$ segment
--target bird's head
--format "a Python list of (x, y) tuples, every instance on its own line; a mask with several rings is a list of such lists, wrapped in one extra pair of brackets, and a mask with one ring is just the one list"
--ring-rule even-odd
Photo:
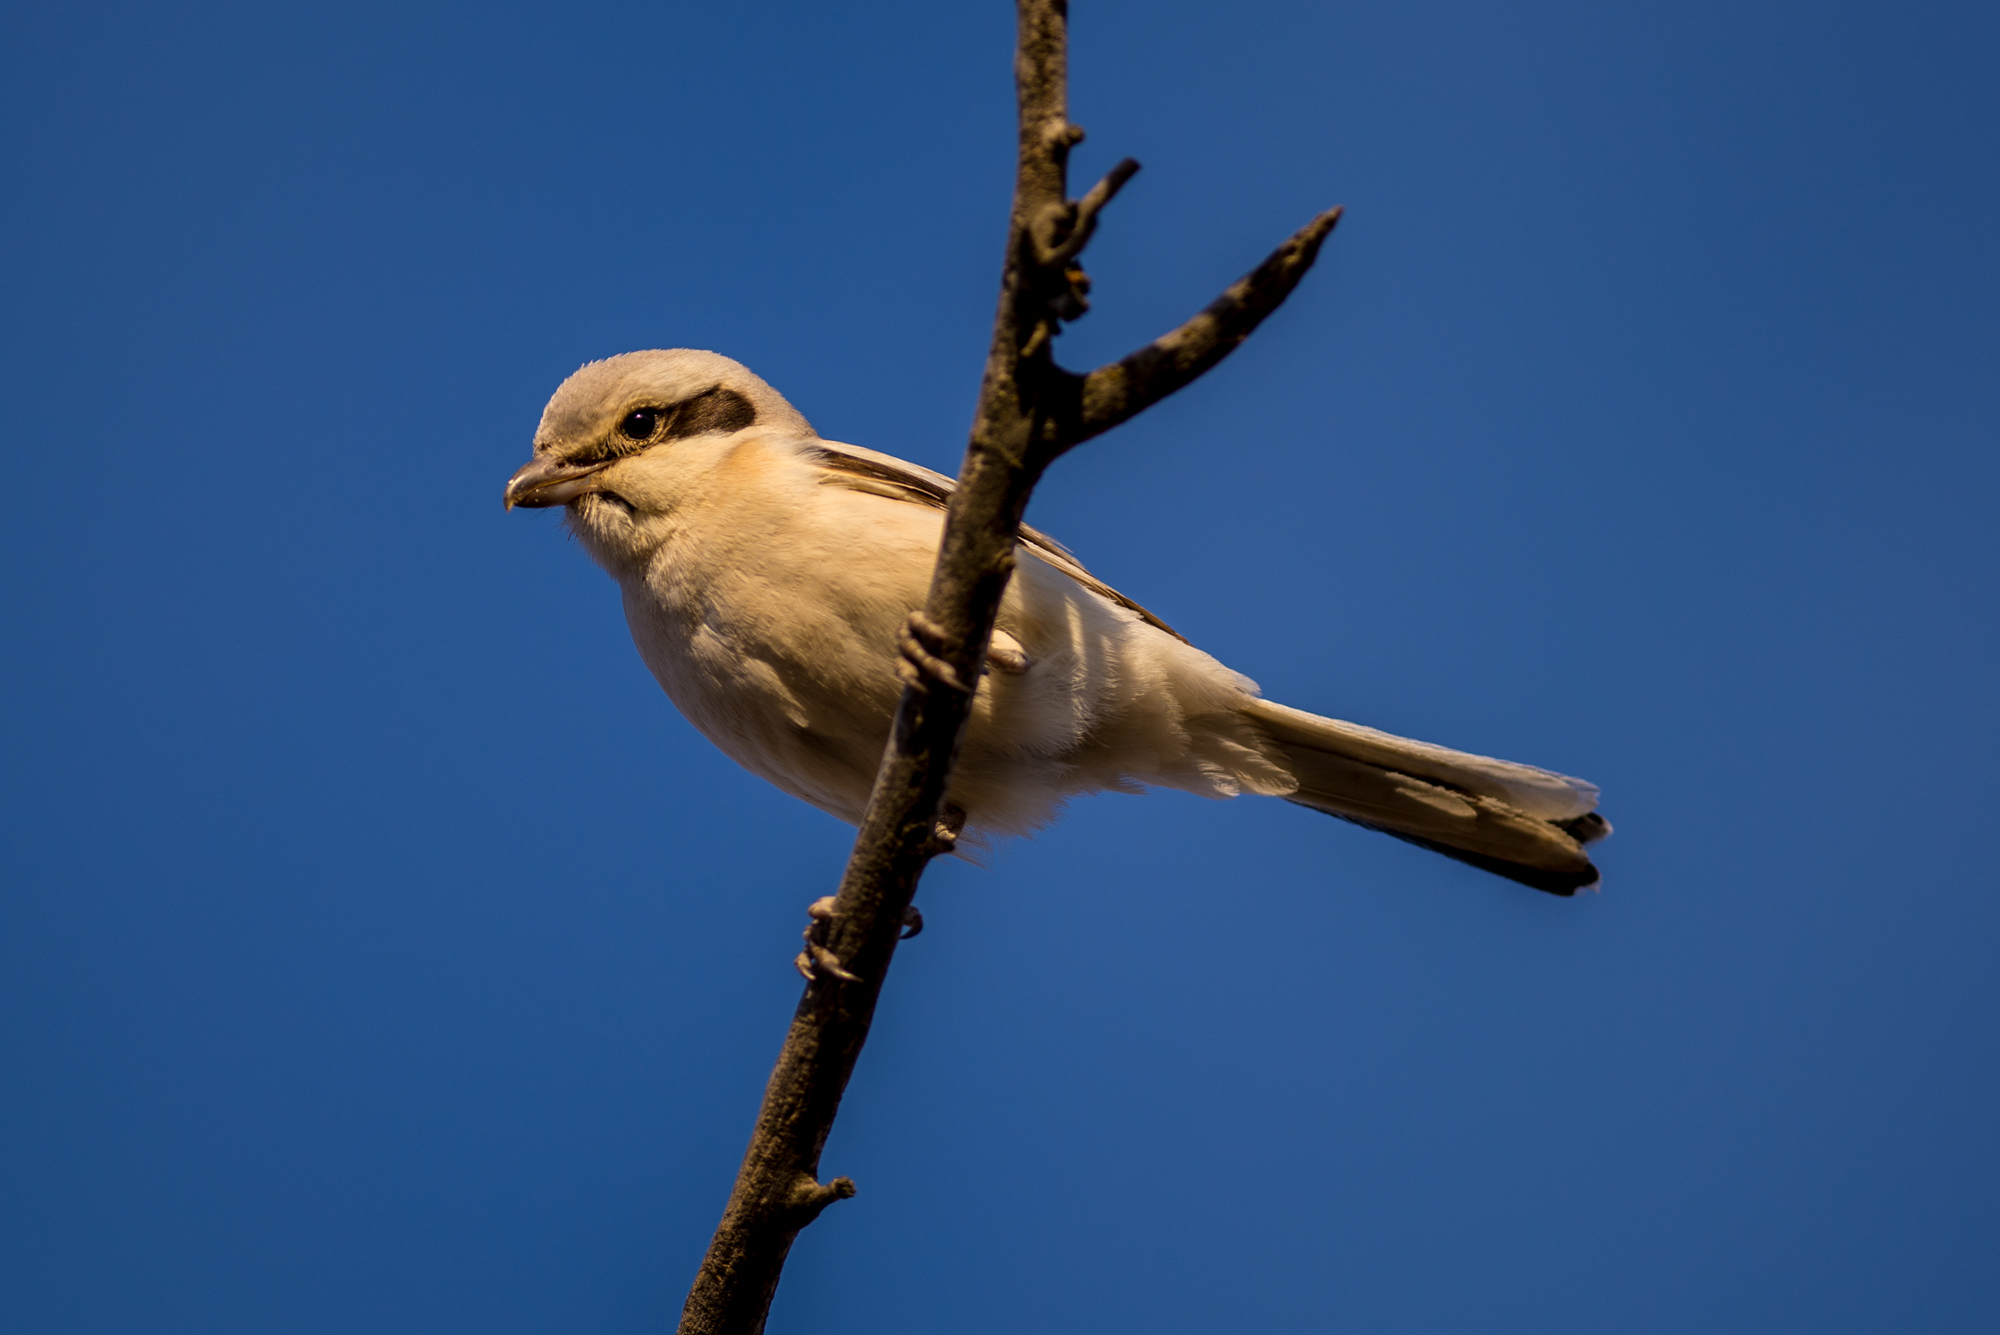
[(586, 364), (562, 383), (546, 406), (534, 440), (534, 457), (508, 480), (504, 494), (506, 508), (569, 507), (571, 522), (579, 531), (604, 529), (603, 538), (671, 508), (685, 478), (714, 459), (730, 438), (753, 428), (812, 436), (812, 427), (783, 397), (740, 363), (709, 351), (677, 349), (633, 352)]

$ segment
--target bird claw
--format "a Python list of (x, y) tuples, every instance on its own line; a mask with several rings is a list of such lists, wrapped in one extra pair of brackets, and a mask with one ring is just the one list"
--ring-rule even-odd
[[(809, 983), (829, 977), (846, 982), (859, 981), (859, 977), (844, 967), (838, 957), (826, 944), (825, 935), (832, 920), (836, 915), (834, 896), (824, 896), (808, 906), (809, 925), (803, 933), (805, 948), (795, 957), (794, 966)], [(921, 933), (924, 927), (923, 915), (913, 904), (904, 909), (899, 939), (907, 940)], [(959, 824), (963, 824), (963, 814), (959, 813)]]
[(1005, 631), (997, 629), (993, 632), (987, 654), (987, 665), (993, 670), (1009, 676), (1023, 675), (1032, 665), (1032, 661), (1019, 641)]
[(900, 655), (897, 665), (898, 676), (907, 686), (926, 692), (935, 682), (963, 694), (971, 693), (956, 668), (944, 657), (960, 649), (959, 642), (918, 610), (908, 616), (899, 636), (898, 645)]
[(828, 977), (848, 982), (860, 981), (858, 976), (845, 968), (826, 942), (827, 927), (835, 916), (835, 897), (825, 896), (811, 903), (807, 910), (810, 921), (803, 934), (805, 948), (795, 957), (794, 966), (809, 983)]
[(952, 853), (962, 833), (967, 820), (966, 812), (954, 803), (946, 802), (939, 809), (927, 854), (934, 857)]

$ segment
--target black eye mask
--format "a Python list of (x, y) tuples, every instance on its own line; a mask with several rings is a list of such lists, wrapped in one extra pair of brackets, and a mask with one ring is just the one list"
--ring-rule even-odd
[(752, 426), (757, 419), (755, 410), (749, 400), (736, 391), (717, 386), (664, 408), (644, 406), (629, 411), (617, 427), (618, 434), (633, 443), (646, 444), (713, 433), (731, 433)]

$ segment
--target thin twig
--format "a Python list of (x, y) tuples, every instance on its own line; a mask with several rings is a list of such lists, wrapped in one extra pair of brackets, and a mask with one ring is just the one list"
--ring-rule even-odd
[(1066, 198), (1067, 157), (1083, 132), (1068, 121), (1066, 105), (1066, 0), (1018, 0), (1019, 36), (1016, 67), (1020, 122), (1017, 182), (994, 335), (965, 461), (948, 507), (940, 551), (923, 612), (909, 623), (903, 654), (909, 673), (876, 782), (834, 903), (809, 950), (818, 967), (796, 1011), (726, 1211), (683, 1310), (681, 1335), (755, 1335), (762, 1330), (786, 1255), (799, 1230), (855, 1188), (846, 1177), (820, 1184), (818, 1163), (872, 1016), (921, 873), (930, 859), (950, 847), (951, 824), (939, 824), (949, 774), (974, 696), (959, 683), (978, 682), (1003, 593), (1014, 566), (1019, 523), (1035, 482), (1056, 456), (1192, 381), (1235, 347), (1297, 284), (1338, 214), (1323, 215), (1186, 325), (1112, 366), (1081, 376), (1055, 365), (1050, 354), (1059, 323), (1082, 314), (1087, 280), (1076, 263), (1103, 208), (1138, 168), (1128, 158), (1078, 202)]

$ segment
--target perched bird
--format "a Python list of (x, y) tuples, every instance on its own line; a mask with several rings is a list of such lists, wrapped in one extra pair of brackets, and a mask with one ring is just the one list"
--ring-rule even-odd
[[(707, 351), (634, 351), (583, 366), (560, 386), (542, 414), (531, 460), (506, 483), (507, 506), (566, 507), (568, 528), (619, 585), (634, 644), (666, 693), (697, 728), (742, 766), (848, 823), (860, 822), (899, 698), (898, 641), (907, 616), (924, 604), (952, 479), (874, 451), (822, 439), (790, 403), (740, 363)], [(1450, 750), (1264, 701), (1253, 683), (1193, 646), (1147, 610), (1095, 579), (1055, 540), (1026, 526), (947, 798), (956, 822), (985, 835), (1026, 833), (1052, 820), (1071, 795), (1162, 786), (1220, 799), (1246, 793), (1278, 797), (1388, 833), (1541, 890), (1566, 896), (1599, 880), (1583, 846), (1608, 833), (1592, 784), (1537, 768)]]

